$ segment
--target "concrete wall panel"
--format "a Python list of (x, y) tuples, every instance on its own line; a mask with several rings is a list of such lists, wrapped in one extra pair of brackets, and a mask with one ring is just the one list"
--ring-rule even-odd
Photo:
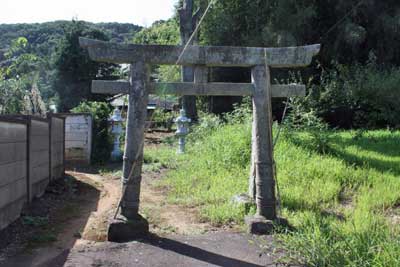
[(47, 150), (40, 150), (42, 151), (31, 152), (30, 155), (30, 167), (33, 168), (37, 167), (38, 166), (47, 165), (48, 167), (49, 161), (49, 151)]
[(0, 231), (19, 217), (23, 207), (27, 200), (27, 128), (27, 122), (13, 122), (0, 119)]
[(27, 138), (26, 129), (26, 125), (22, 124), (6, 122), (0, 121), (0, 143), (22, 142), (25, 142)]
[(31, 119), (31, 124), (29, 140), (30, 144), (30, 153), (29, 157), (30, 161), (29, 166), (30, 166), (29, 175), (29, 195), (31, 200), (35, 197), (39, 197), (44, 194), (45, 189), (48, 184), (50, 180), (50, 136), (49, 121), (46, 121)]
[(0, 165), (0, 188), (1, 188), (22, 178), (26, 179), (27, 172), (26, 167), (27, 169), (27, 164), (26, 160), (22, 160), (24, 161), (18, 161), (6, 164)]
[(48, 136), (36, 136), (32, 135), (30, 139), (30, 143), (31, 151), (37, 151), (48, 150), (49, 148), (49, 141)]
[(0, 208), (4, 207), (10, 203), (11, 203), (20, 198), (25, 196), (26, 199), (26, 191), (27, 187), (26, 184), (26, 180), (24, 177), (19, 179), (14, 181), (14, 182), (0, 188)]
[(0, 118), (0, 231), (19, 217), (22, 209), (27, 200), (27, 131), (28, 127), (26, 121), (19, 121), (19, 122)]
[(48, 180), (49, 178), (49, 167), (48, 162), (44, 163), (44, 164), (33, 167), (31, 167), (30, 172), (30, 181), (31, 183), (35, 183), (44, 180)]
[(45, 164), (31, 169), (30, 178), (30, 197), (31, 201), (34, 197), (39, 197), (43, 195), (47, 186), (48, 185), (50, 180), (49, 175), (49, 168), (48, 164)]
[(23, 207), (26, 202), (26, 196), (22, 196), (22, 197), (15, 201), (7, 204), (5, 207), (0, 208), (0, 229), (4, 229), (6, 227), (11, 223), (20, 217), (20, 214)]
[(27, 154), (27, 146), (26, 141), (18, 141), (20, 142), (4, 143), (0, 143), (0, 166), (4, 164), (13, 163), (11, 162), (26, 160)]
[(31, 122), (31, 128), (32, 136), (47, 136), (49, 133), (49, 126), (48, 122), (39, 120), (32, 119)]
[(67, 161), (75, 161), (84, 162), (88, 164), (90, 163), (91, 150), (92, 134), (92, 119), (90, 114), (69, 114), (64, 117), (66, 118), (65, 125), (65, 156)]
[(43, 195), (51, 177), (54, 179), (63, 177), (64, 171), (64, 119), (52, 115), (49, 120), (37, 119), (30, 116), (0, 116), (0, 230), (4, 228), (18, 218), (25, 203), (35, 197), (39, 197)]
[(62, 178), (64, 174), (64, 135), (65, 137), (64, 126), (65, 121), (63, 118), (53, 117), (51, 119), (51, 152), (50, 156), (51, 158), (50, 163), (51, 161), (50, 176), (51, 180), (56, 179)]

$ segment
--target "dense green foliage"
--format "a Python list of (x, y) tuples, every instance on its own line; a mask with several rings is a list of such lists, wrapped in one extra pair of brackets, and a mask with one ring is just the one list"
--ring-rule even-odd
[(74, 22), (65, 29), (64, 37), (59, 42), (55, 55), (55, 61), (54, 65), (56, 70), (53, 82), (53, 87), (58, 95), (58, 107), (59, 111), (64, 112), (68, 111), (72, 108), (76, 107), (81, 101), (101, 101), (105, 99), (105, 95), (93, 95), (90, 90), (91, 86), (91, 81), (95, 79), (102, 79), (106, 80), (112, 78), (117, 70), (117, 66), (113, 64), (101, 63), (95, 62), (90, 59), (87, 51), (79, 46), (79, 37), (89, 37), (94, 39), (107, 40), (107, 36), (101, 31), (88, 27), (83, 22)]
[(29, 44), (26, 38), (21, 37), (12, 41), (10, 47), (4, 52), (5, 63), (0, 65), (0, 114), (11, 114), (20, 113), (42, 115), (46, 112), (46, 108), (39, 91), (37, 88), (37, 84), (41, 82), (40, 76), (42, 67), (46, 64), (43, 59), (29, 52)]
[[(38, 55), (42, 57), (50, 58), (56, 47), (59, 40), (63, 38), (64, 32), (64, 28), (69, 26), (75, 22), (68, 21), (56, 21), (54, 22), (27, 24), (0, 24), (0, 50), (7, 49), (10, 45), (11, 41), (20, 37), (23, 37), (27, 39), (30, 45), (30, 52)], [(126, 41), (131, 39), (133, 35), (141, 29), (141, 27), (132, 24), (114, 23), (101, 23), (93, 24), (95, 23), (83, 22), (88, 27), (93, 28), (103, 32), (111, 41)]]
[(202, 38), (204, 43), (216, 45), (259, 46), (284, 46), (301, 45), (315, 43), (322, 43), (321, 61), (328, 64), (333, 60), (343, 63), (362, 62), (368, 61), (369, 52), (374, 52), (378, 59), (378, 63), (393, 64), (400, 64), (400, 51), (397, 45), (400, 39), (399, 23), (400, 13), (400, 2), (393, 0), (383, 1), (375, 0), (363, 1), (351, 0), (321, 1), (307, 0), (303, 1), (289, 0), (255, 0), (251, 1), (233, 0), (219, 0), (214, 3), (213, 7), (202, 28)]
[[(399, 94), (398, 79), (398, 69), (391, 66), (400, 66), (400, 50), (398, 44), (400, 40), (400, 1), (380, 1), (376, 0), (366, 1), (351, 0), (321, 1), (271, 0), (265, 1), (219, 0), (214, 2), (213, 6), (201, 28), (201, 40), (203, 44), (212, 45), (256, 46), (288, 46), (321, 43), (323, 47), (312, 68), (302, 71), (306, 81), (313, 76), (312, 84), (312, 96), (308, 97), (306, 106), (317, 111), (318, 115), (322, 116), (334, 126), (345, 127), (396, 127), (400, 122), (400, 112), (394, 103)], [(214, 70), (212, 76), (216, 80), (226, 79), (233, 82), (241, 75), (231, 70)], [(286, 72), (275, 71), (272, 78), (285, 78)], [(248, 81), (249, 72), (243, 71), (242, 82)], [(230, 99), (225, 98), (217, 103), (221, 106)], [(374, 57), (374, 66), (369, 65), (370, 59)], [(321, 79), (315, 78), (320, 75), (323, 68)], [(340, 63), (339, 69), (335, 68)], [(279, 115), (279, 111), (274, 115)]]
[[(290, 131), (283, 134), (275, 150), (275, 157), (281, 197), (282, 216), (288, 218), (295, 230), (278, 234), (289, 254), (282, 261), (296, 261), (307, 266), (398, 266), (400, 257), (399, 229), (398, 220), (400, 196), (399, 166), (400, 132), (381, 131), (355, 132), (328, 132), (327, 150), (321, 152), (315, 141), (318, 136), (312, 132), (313, 127), (320, 128), (314, 118), (304, 119), (310, 123), (311, 133), (306, 125), (302, 131)], [(239, 114), (225, 123), (215, 117), (204, 119), (194, 133), (195, 137), (190, 143), (187, 154), (176, 156), (174, 148), (167, 146), (162, 149), (147, 149), (145, 158), (149, 162), (157, 162), (172, 168), (163, 184), (169, 188), (169, 201), (180, 204), (198, 208), (203, 219), (216, 224), (242, 224), (246, 209), (232, 202), (233, 195), (246, 192), (249, 170), (251, 125), (247, 122), (239, 123), (244, 117)]]
[(23, 84), (20, 80), (12, 79), (8, 80), (4, 80), (0, 81), (0, 114), (21, 114), (24, 110), (24, 102), (25, 92)]
[(112, 110), (111, 106), (107, 103), (101, 102), (83, 102), (70, 111), (74, 113), (91, 113), (93, 121), (92, 130), (92, 153), (91, 157), (92, 163), (104, 163), (108, 161), (110, 157), (113, 145), (112, 135), (110, 134), (109, 129), (108, 120), (111, 114)]
[[(180, 43), (179, 26), (178, 21), (174, 18), (166, 21), (158, 21), (154, 23), (151, 27), (142, 29), (141, 31), (137, 33), (133, 39), (133, 42), (139, 44), (151, 44), (172, 45), (176, 45)], [(161, 66), (153, 66), (153, 78), (162, 81), (180, 81), (180, 68), (176, 66), (163, 65)]]
[(400, 67), (383, 68), (372, 61), (363, 66), (356, 64), (350, 66), (342, 65), (338, 65), (333, 69), (329, 71), (323, 70), (318, 83), (309, 83), (309, 95), (304, 99), (297, 101), (303, 110), (313, 110), (333, 126), (338, 126), (344, 128), (385, 128), (387, 127), (396, 128), (400, 127), (400, 107), (397, 100), (400, 99)]
[[(101, 100), (105, 97), (91, 95), (89, 91), (89, 79), (101, 78), (108, 79), (115, 69), (112, 65), (98, 64), (89, 60), (86, 53), (78, 47), (77, 39), (78, 35), (113, 41), (124, 42), (131, 39), (133, 35), (142, 28), (131, 24), (109, 23), (100, 23), (96, 24), (79, 21), (57, 21), (38, 24), (0, 24), (0, 67), (3, 75), (0, 80), (2, 91), (1, 105), (3, 113), (22, 113), (26, 105), (25, 96), (32, 98), (31, 88), (35, 88), (46, 102), (47, 106), (51, 104), (60, 104), (59, 111), (67, 111), (84, 100)], [(10, 107), (5, 107), (5, 102)]]
[(156, 108), (151, 116), (152, 126), (150, 127), (155, 128), (164, 128), (170, 131), (172, 128), (174, 124), (174, 119), (178, 116), (180, 116), (175, 112), (167, 111), (161, 108)]
[[(311, 94), (304, 106), (315, 111), (333, 126), (348, 127), (396, 127), (399, 123), (400, 114), (397, 107), (392, 104), (397, 95), (398, 70), (391, 66), (400, 64), (400, 55), (397, 43), (400, 39), (399, 30), (399, 16), (400, 4), (393, 0), (384, 2), (375, 0), (361, 1), (352, 0), (320, 1), (270, 0), (266, 1), (218, 0), (213, 5), (201, 27), (200, 43), (208, 45), (265, 46), (283, 46), (322, 43), (321, 54), (317, 58), (321, 68), (312, 68), (302, 73), (306, 80), (313, 76), (310, 86)], [(46, 101), (55, 96), (53, 85), (54, 77), (52, 62), (53, 55), (62, 48), (55, 49), (65, 43), (65, 35), (77, 22), (56, 21), (51, 23), (30, 24), (0, 25), (0, 51), (9, 47), (13, 39), (22, 36), (28, 39), (27, 52), (36, 55), (46, 63), (42, 65), (39, 77), (36, 83)], [(179, 36), (178, 17), (169, 20), (155, 22), (152, 26), (137, 33), (141, 28), (133, 25), (113, 23), (105, 23), (97, 24), (85, 23), (83, 28), (102, 31), (102, 39), (121, 41), (133, 40), (137, 43), (176, 44), (180, 43)], [(241, 69), (213, 69), (210, 76), (211, 81), (249, 82), (249, 71)], [(239, 99), (223, 98), (202, 98), (206, 110), (219, 113), (233, 108), (231, 103)], [(165, 81), (180, 81), (180, 68), (162, 66), (154, 68), (153, 79)], [(66, 90), (59, 88), (59, 92), (65, 95), (77, 90), (78, 85), (72, 85)], [(83, 85), (82, 95), (76, 95), (83, 100), (92, 98)], [(273, 72), (273, 78), (287, 78), (286, 72)], [(375, 58), (373, 67), (364, 65), (368, 63), (371, 57)], [(73, 101), (60, 109), (65, 110), (77, 103)], [(209, 1), (198, 0), (194, 2), (196, 6)], [(276, 117), (280, 113), (278, 104), (273, 106), (277, 108)], [(76, 53), (73, 48), (66, 53)], [(65, 81), (69, 84), (68, 77), (64, 77)], [(110, 74), (102, 74), (103, 78)]]
[(176, 19), (171, 19), (166, 21), (158, 21), (153, 23), (151, 27), (143, 29), (135, 35), (133, 39), (134, 43), (143, 44), (153, 44), (172, 45), (176, 45), (180, 43), (180, 37), (178, 29), (179, 25)]

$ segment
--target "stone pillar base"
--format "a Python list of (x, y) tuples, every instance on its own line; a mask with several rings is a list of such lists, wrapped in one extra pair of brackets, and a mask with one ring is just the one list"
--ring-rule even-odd
[(272, 234), (275, 229), (280, 226), (283, 227), (288, 227), (289, 225), (288, 221), (287, 220), (282, 218), (278, 218), (275, 220), (269, 220), (262, 216), (254, 215), (250, 216), (246, 216), (245, 218), (245, 222), (248, 227), (248, 231), (250, 234), (263, 235), (267, 235)]
[(108, 229), (108, 241), (113, 242), (121, 243), (126, 242), (133, 241), (147, 236), (149, 232), (149, 225), (146, 219), (139, 215), (134, 219), (127, 219), (120, 215), (116, 219), (111, 222)]

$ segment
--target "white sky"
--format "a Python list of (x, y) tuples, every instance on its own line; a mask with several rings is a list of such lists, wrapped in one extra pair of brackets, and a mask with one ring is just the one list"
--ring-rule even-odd
[(178, 0), (0, 0), (0, 23), (25, 23), (44, 22), (58, 20), (71, 20), (72, 18), (93, 22), (120, 22), (131, 23), (144, 26), (150, 26), (153, 22), (157, 20), (170, 18), (173, 14), (174, 5)]

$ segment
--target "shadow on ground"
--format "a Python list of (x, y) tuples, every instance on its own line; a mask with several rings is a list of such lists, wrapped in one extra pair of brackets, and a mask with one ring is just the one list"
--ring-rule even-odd
[(68, 257), (65, 267), (82, 266), (96, 266), (101, 267), (111, 266), (126, 267), (130, 266), (141, 267), (150, 266), (154, 267), (171, 266), (197, 266), (244, 267), (280, 266), (277, 262), (278, 258), (284, 254), (278, 251), (274, 245), (272, 236), (262, 237), (255, 237), (245, 234), (226, 232), (212, 232), (206, 234), (193, 236), (173, 235), (163, 237), (151, 235), (145, 240), (120, 244), (116, 243), (104, 243), (93, 246), (87, 246), (83, 245), (75, 248)]
[[(330, 155), (344, 161), (349, 165), (353, 165), (363, 167), (367, 167), (383, 173), (390, 173), (394, 175), (400, 175), (400, 167), (394, 157), (400, 157), (399, 149), (400, 150), (399, 134), (394, 132), (392, 136), (385, 133), (380, 136), (372, 136), (367, 134), (357, 137), (348, 136), (344, 137), (336, 134), (329, 138), (327, 150), (329, 155)], [(294, 144), (308, 151), (315, 152), (314, 146), (310, 140), (296, 137), (292, 140)]]
[[(400, 175), (400, 167), (395, 160), (392, 159), (395, 157), (399, 157), (400, 144), (399, 140), (395, 136), (391, 137), (363, 137), (360, 139), (345, 138), (337, 136), (331, 140), (332, 145), (331, 148), (331, 154), (336, 157), (343, 160), (351, 165), (363, 166), (367, 166), (383, 173), (389, 172), (395, 175)], [(352, 146), (358, 148), (350, 151), (343, 149)], [(357, 150), (361, 150), (363, 153), (357, 153)]]
[(0, 247), (0, 266), (26, 267), (33, 266), (62, 266), (65, 262), (70, 251), (78, 240), (92, 212), (97, 210), (97, 205), (100, 198), (100, 191), (90, 183), (76, 177), (66, 175), (65, 179), (61, 179), (53, 183), (46, 189), (46, 193), (40, 198), (33, 201), (24, 211), (23, 216), (1, 232), (0, 237), (1, 242)]
[(246, 267), (261, 267), (266, 265), (261, 265), (247, 262), (240, 259), (229, 257), (202, 249), (194, 246), (171, 239), (152, 235), (149, 239), (142, 241), (142, 242), (164, 250), (168, 251), (187, 257), (216, 266), (231, 267), (231, 266)]

